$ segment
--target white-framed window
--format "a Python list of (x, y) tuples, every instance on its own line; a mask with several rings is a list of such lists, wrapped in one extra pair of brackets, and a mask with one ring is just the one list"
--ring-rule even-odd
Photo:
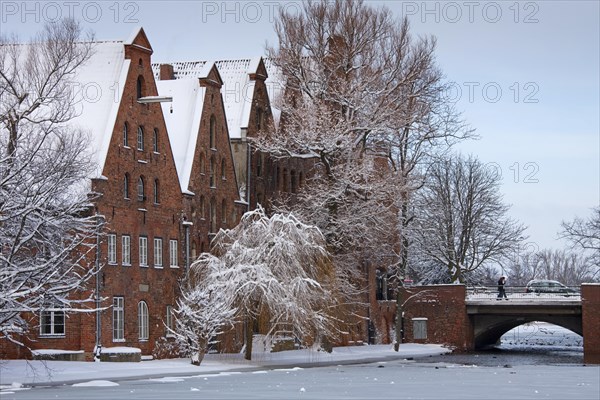
[(64, 310), (58, 309), (46, 309), (41, 311), (40, 318), (40, 336), (65, 336), (65, 315)]
[(123, 235), (122, 238), (122, 265), (126, 265), (127, 266), (131, 265), (131, 237), (128, 235)]
[(169, 258), (170, 260), (170, 266), (173, 267), (178, 267), (178, 241), (176, 240), (170, 240), (169, 252), (170, 256)]
[(149, 336), (149, 316), (147, 303), (144, 301), (140, 301), (138, 304), (138, 322), (139, 340), (148, 340)]
[(138, 180), (137, 188), (138, 194), (138, 201), (145, 201), (145, 186), (144, 179), (141, 175)]
[(142, 151), (144, 151), (144, 131), (142, 126), (140, 126), (138, 127), (137, 136), (137, 150)]
[(163, 245), (162, 238), (154, 238), (154, 267), (157, 268), (162, 268), (163, 266)]
[(141, 267), (147, 267), (148, 265), (147, 255), (148, 253), (148, 244), (147, 237), (143, 236), (139, 236), (139, 263)]
[(124, 297), (113, 297), (113, 342), (122, 342), (125, 340), (124, 335)]
[(116, 251), (117, 243), (116, 245), (117, 238), (116, 234), (108, 234), (108, 247), (107, 258), (108, 264), (114, 265), (117, 264), (117, 255)]
[(153, 152), (158, 153), (159, 153), (159, 132), (157, 128), (155, 128), (153, 132)]
[(123, 126), (123, 146), (125, 147), (129, 147), (128, 131), (129, 129), (128, 124), (126, 121)]
[(174, 323), (172, 306), (167, 304), (166, 309), (166, 315), (165, 324), (167, 329), (166, 330), (166, 337), (170, 337), (174, 336)]

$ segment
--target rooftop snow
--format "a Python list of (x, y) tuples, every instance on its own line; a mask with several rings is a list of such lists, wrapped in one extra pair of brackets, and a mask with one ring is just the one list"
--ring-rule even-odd
[(161, 103), (161, 105), (171, 144), (182, 192), (186, 193), (189, 184), (199, 130), (205, 92), (204, 88), (200, 86), (197, 78), (181, 78), (183, 79), (157, 81), (157, 89), (160, 96), (168, 96), (173, 98), (172, 103)]
[(93, 46), (93, 54), (82, 66), (77, 69), (73, 81), (76, 99), (75, 112), (77, 116), (69, 123), (74, 127), (78, 127), (89, 133), (91, 143), (90, 147), (93, 152), (93, 159), (97, 167), (95, 174), (92, 178), (101, 177), (102, 169), (105, 162), (119, 106), (123, 93), (124, 85), (130, 62), (124, 58), (124, 42), (95, 42)]

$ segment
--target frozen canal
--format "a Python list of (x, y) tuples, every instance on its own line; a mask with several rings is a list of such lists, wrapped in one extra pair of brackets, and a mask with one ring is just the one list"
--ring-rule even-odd
[(276, 368), (252, 371), (145, 379), (141, 378), (104, 381), (89, 377), (90, 381), (78, 384), (48, 387), (39, 387), (0, 394), (0, 399), (189, 399), (356, 399), (379, 398), (426, 399), (600, 399), (600, 366), (582, 366), (581, 338), (555, 326), (540, 324), (533, 326), (524, 326), (504, 336), (500, 347), (491, 351), (465, 355), (450, 355), (353, 365), (339, 365), (315, 368)]

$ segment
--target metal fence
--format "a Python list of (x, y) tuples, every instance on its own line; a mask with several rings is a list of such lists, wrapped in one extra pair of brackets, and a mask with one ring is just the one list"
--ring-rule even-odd
[[(528, 292), (526, 286), (505, 286), (506, 295), (508, 299), (526, 299), (534, 301), (538, 300), (542, 301), (551, 300), (570, 300), (581, 301), (580, 287), (570, 287), (560, 288), (560, 291), (534, 292)], [(499, 294), (497, 286), (479, 286), (475, 287), (467, 287), (467, 300), (486, 300), (497, 299)]]

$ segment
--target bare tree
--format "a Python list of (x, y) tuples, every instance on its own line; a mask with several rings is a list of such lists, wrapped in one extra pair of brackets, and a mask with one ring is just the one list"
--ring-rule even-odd
[(85, 283), (93, 276), (94, 268), (88, 268), (93, 259), (96, 242), (96, 218), (90, 210), (88, 174), (91, 164), (86, 153), (88, 141), (84, 133), (70, 128), (68, 123), (73, 117), (74, 94), (70, 82), (76, 68), (88, 59), (92, 44), (78, 43), (80, 32), (79, 25), (70, 19), (48, 25), (30, 44), (16, 44), (16, 37), (0, 39), (0, 337), (21, 344), (17, 336), (28, 332), (29, 324), (23, 313), (28, 312), (36, 313), (50, 307), (67, 312), (82, 308), (81, 303), (90, 300), (85, 293)]
[(518, 285), (525, 286), (530, 280), (537, 279), (543, 279), (556, 280), (571, 286), (576, 286), (586, 282), (597, 282), (600, 278), (600, 267), (591, 261), (591, 257), (565, 250), (557, 250), (545, 249), (535, 253), (527, 253), (511, 264), (507, 269), (513, 285)]
[(448, 282), (466, 282), (468, 274), (489, 263), (503, 265), (515, 251), (523, 239), (525, 227), (506, 216), (510, 206), (505, 205), (499, 192), (500, 177), (478, 160), (472, 157), (456, 156), (441, 160), (431, 166), (427, 183), (419, 193), (418, 210), (414, 233), (415, 242), (424, 259), (444, 267)]
[(578, 217), (571, 221), (568, 222), (562, 221), (562, 230), (559, 234), (560, 237), (567, 238), (574, 246), (590, 252), (591, 257), (590, 261), (596, 265), (596, 267), (600, 265), (600, 207), (596, 207), (592, 209), (592, 215), (586, 220)]
[(297, 338), (302, 341), (312, 341), (335, 334), (336, 304), (335, 272), (332, 268), (324, 237), (316, 227), (303, 224), (292, 215), (275, 214), (269, 218), (261, 207), (243, 216), (239, 225), (230, 230), (220, 230), (212, 241), (214, 255), (203, 255), (191, 265), (192, 270), (205, 271), (198, 283), (187, 291), (198, 291), (203, 298), (211, 297), (207, 292), (218, 293), (221, 298), (231, 299), (231, 306), (236, 308), (236, 321), (246, 323), (245, 357), (250, 360), (252, 351), (253, 321), (260, 316), (268, 316), (270, 323), (267, 337), (273, 335), (280, 324), (292, 326)]

